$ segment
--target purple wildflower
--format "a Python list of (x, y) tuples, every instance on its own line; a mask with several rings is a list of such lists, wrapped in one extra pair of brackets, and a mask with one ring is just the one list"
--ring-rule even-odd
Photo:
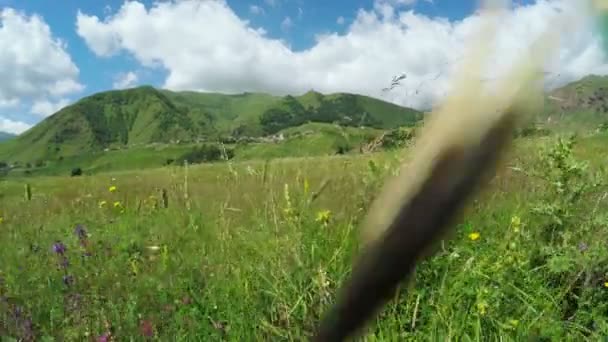
[(53, 244), (53, 252), (55, 252), (57, 254), (62, 255), (66, 252), (67, 248), (66, 247), (62, 242), (58, 241)]
[(97, 341), (99, 342), (109, 342), (110, 340), (110, 335), (109, 333), (105, 333), (101, 335), (97, 338)]
[(152, 322), (148, 320), (144, 320), (140, 322), (140, 332), (142, 336), (147, 337), (149, 338), (154, 337), (154, 328)]

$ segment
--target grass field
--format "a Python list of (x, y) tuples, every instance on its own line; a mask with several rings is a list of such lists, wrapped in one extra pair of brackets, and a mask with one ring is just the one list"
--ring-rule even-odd
[[(358, 225), (382, 181), (400, 161), (399, 154), (390, 152), (371, 155), (283, 159), (270, 162), (239, 161), (209, 165), (105, 173), (74, 178), (62, 177), (11, 178), (0, 182), (0, 335), (61, 341), (102, 340), (110, 335), (116, 340), (297, 341), (306, 339), (335, 295), (335, 291), (348, 274), (358, 246)], [(518, 140), (516, 148), (486, 191), (478, 195), (467, 209), (452, 239), (439, 246), (438, 254), (419, 265), (413, 284), (404, 287), (370, 327), (365, 337), (366, 341), (439, 340), (597, 340), (608, 335), (608, 219), (605, 202), (607, 187), (594, 181), (606, 175), (601, 167), (608, 161), (606, 134), (581, 138), (571, 151), (566, 139), (560, 145), (554, 137)], [(590, 160), (588, 169), (579, 160)]]

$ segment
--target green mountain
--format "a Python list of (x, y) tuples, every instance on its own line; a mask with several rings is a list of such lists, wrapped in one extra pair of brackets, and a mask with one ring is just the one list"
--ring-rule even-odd
[(0, 130), (0, 142), (12, 139), (15, 137), (16, 137), (16, 135), (6, 132), (1, 132)]
[(325, 95), (312, 91), (298, 97), (290, 96), (281, 97), (257, 93), (248, 93), (233, 95), (159, 90), (149, 86), (143, 86), (137, 88), (102, 92), (87, 97), (58, 111), (16, 138), (0, 144), (0, 160), (26, 162), (51, 160), (103, 151), (107, 149), (120, 149), (161, 143), (194, 142), (229, 137), (260, 137), (274, 134), (286, 128), (296, 127), (309, 122), (330, 123), (353, 127), (361, 126), (384, 129), (413, 124), (422, 118), (423, 113), (369, 97), (344, 93)]
[(602, 123), (608, 122), (608, 76), (589, 75), (581, 79), (554, 90), (547, 94), (545, 105), (545, 111), (540, 118), (546, 124), (550, 126), (588, 129)]

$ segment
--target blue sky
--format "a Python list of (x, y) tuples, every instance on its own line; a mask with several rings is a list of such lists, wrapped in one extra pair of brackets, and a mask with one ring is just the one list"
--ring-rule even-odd
[[(267, 1), (234, 0), (226, 2), (239, 17), (250, 21), (252, 26), (261, 27), (268, 31), (268, 36), (286, 40), (294, 50), (304, 50), (314, 45), (314, 38), (316, 34), (324, 32), (339, 32), (343, 33), (361, 8), (372, 9), (374, 4), (374, 0), (281, 0)], [(139, 64), (127, 54), (122, 54), (111, 59), (99, 58), (89, 49), (81, 37), (76, 33), (75, 22), (78, 11), (102, 18), (117, 11), (125, 1), (120, 0), (98, 1), (66, 0), (57, 1), (41, 0), (5, 0), (3, 4), (24, 11), (28, 14), (37, 14), (42, 16), (56, 37), (63, 39), (69, 44), (67, 50), (80, 71), (80, 80), (86, 87), (83, 95), (111, 89), (117, 74), (128, 72), (140, 68)], [(473, 12), (477, 5), (477, 1), (469, 0), (456, 1), (452, 0), (434, 0), (434, 2), (420, 1), (410, 8), (425, 15), (446, 17), (458, 21)], [(143, 75), (139, 82), (157, 86), (161, 86), (166, 75), (162, 70), (142, 70)], [(282, 30), (281, 25), (287, 16), (293, 23), (289, 30)], [(251, 12), (252, 5), (263, 9), (263, 14), (257, 15)], [(155, 1), (149, 0), (139, 0), (149, 8)], [(343, 17), (345, 22), (341, 25), (337, 23), (339, 17)]]
[[(138, 0), (145, 8), (125, 5), (122, 0), (94, 1), (70, 0), (0, 0), (5, 28), (10, 24), (6, 11), (13, 8), (12, 17), (21, 17), (28, 26), (36, 15), (50, 31), (46, 43), (61, 41), (63, 45), (40, 49), (38, 57), (27, 65), (19, 61), (19, 52), (7, 58), (4, 75), (0, 58), (0, 73), (9, 83), (22, 84), (30, 91), (0, 89), (0, 131), (22, 131), (63, 106), (89, 94), (118, 87), (121, 80), (123, 88), (145, 84), (174, 89), (229, 92), (249, 91), (298, 92), (314, 87), (322, 91), (352, 91), (375, 96), (376, 92), (359, 85), (369, 74), (356, 72), (383, 58), (368, 56), (369, 62), (353, 57), (354, 53), (370, 54), (370, 49), (385, 48), (388, 55), (398, 38), (404, 42), (401, 53), (409, 54), (413, 47), (422, 50), (423, 55), (406, 57), (407, 63), (396, 63), (392, 69), (373, 66), (380, 82), (386, 82), (390, 75), (405, 70), (417, 75), (411, 82), (424, 83), (422, 71), (439, 67), (440, 60), (450, 59), (451, 52), (441, 50), (450, 44), (458, 44), (459, 32), (467, 28), (457, 24), (471, 16), (478, 5), (477, 0), (331, 0), (227, 0), (227, 6), (199, 10), (189, 19), (181, 21), (173, 14), (186, 7), (174, 1), (161, 1), (164, 7), (152, 0)], [(29, 51), (42, 31), (33, 29), (30, 36), (12, 37), (8, 31), (0, 34), (0, 47), (20, 45), (18, 51)], [(528, 0), (517, 2), (526, 16), (542, 12), (543, 7)], [(415, 106), (419, 103), (433, 101), (439, 94), (430, 94), (423, 100), (408, 100), (403, 97), (386, 99), (401, 104)], [(50, 89), (54, 82), (52, 78), (74, 85), (65, 91)], [(152, 26), (159, 24), (158, 38), (145, 34), (149, 29), (142, 24), (146, 20)], [(44, 85), (35, 83), (39, 78), (37, 68), (47, 68)], [(226, 34), (226, 45), (205, 43)], [(58, 55), (55, 63), (47, 66), (49, 50)], [(289, 81), (287, 75), (292, 66), (299, 78)], [(186, 34), (162, 35), (167, 30), (184, 31), (190, 29)], [(247, 28), (264, 30), (260, 35), (247, 33)], [(153, 15), (151, 10), (158, 6), (166, 14)], [(246, 50), (244, 60), (238, 56), (241, 49)], [(221, 18), (213, 27), (205, 23)], [(17, 79), (23, 75), (35, 75), (26, 80)], [(333, 38), (318, 38), (325, 34), (335, 34)], [(118, 13), (124, 14), (124, 19), (115, 19)], [(354, 59), (363, 64), (356, 69)], [(330, 67), (339, 71), (325, 72)], [(388, 8), (394, 15), (386, 16)], [(210, 58), (214, 54), (225, 57)]]

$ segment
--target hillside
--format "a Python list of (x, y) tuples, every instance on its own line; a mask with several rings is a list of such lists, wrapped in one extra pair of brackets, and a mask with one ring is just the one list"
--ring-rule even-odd
[(412, 124), (421, 119), (421, 112), (360, 95), (348, 94), (323, 95), (315, 92), (310, 92), (298, 97), (289, 96), (281, 97), (255, 93), (231, 95), (189, 92), (175, 92), (144, 86), (137, 88), (104, 92), (85, 97), (76, 103), (64, 108), (13, 140), (0, 144), (0, 160), (21, 163), (54, 160), (111, 149), (129, 148), (158, 143), (189, 143), (208, 140), (216, 140), (222, 137), (258, 137), (274, 134), (284, 129), (301, 125), (308, 122), (337, 123), (342, 126), (364, 126), (383, 129)]
[(285, 128), (298, 126), (306, 122), (320, 122), (331, 123), (336, 122), (344, 126), (362, 126), (378, 128), (391, 128), (414, 123), (422, 118), (422, 113), (413, 109), (401, 107), (384, 101), (361, 95), (341, 93), (325, 95), (312, 91), (297, 97), (291, 96), (279, 97), (261, 93), (246, 93), (235, 95), (228, 95), (212, 93), (180, 92), (174, 92), (163, 90), (162, 92), (178, 106), (190, 112), (193, 117), (205, 117), (210, 121), (213, 129), (220, 135), (245, 136), (261, 136), (276, 133)]
[(568, 84), (552, 91), (547, 96), (545, 113), (541, 118), (548, 126), (565, 127), (569, 129), (582, 128), (587, 129), (608, 121), (608, 76), (589, 75), (577, 81)]
[(15, 135), (10, 133), (4, 132), (0, 132), (0, 142), (10, 140), (17, 136)]

